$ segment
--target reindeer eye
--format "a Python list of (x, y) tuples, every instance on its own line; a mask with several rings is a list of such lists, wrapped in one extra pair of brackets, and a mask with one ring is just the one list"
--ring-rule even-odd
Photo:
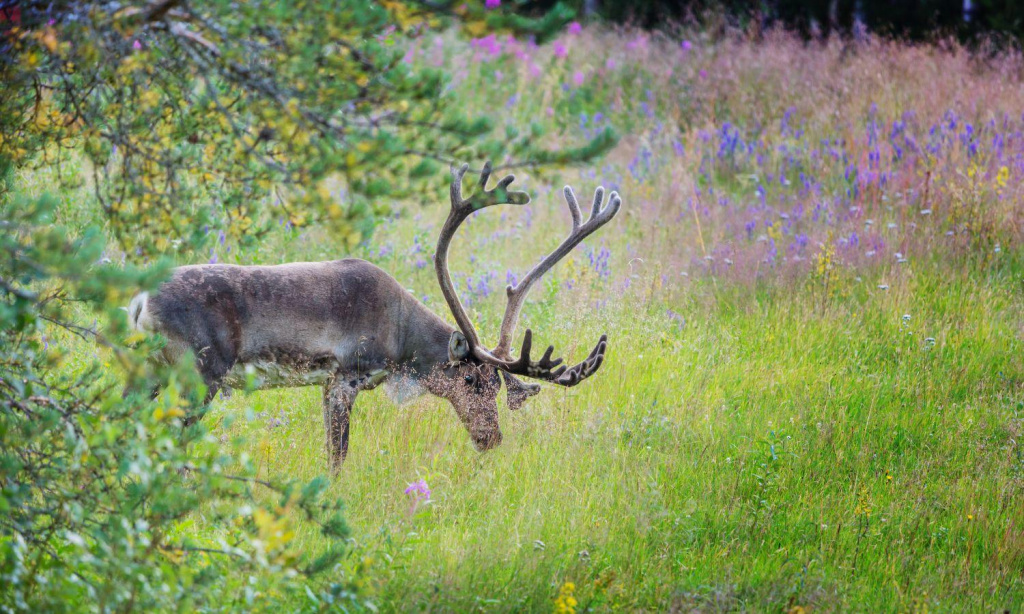
[(472, 384), (475, 378), (471, 375), (467, 375), (464, 377), (464, 381), (468, 384)]

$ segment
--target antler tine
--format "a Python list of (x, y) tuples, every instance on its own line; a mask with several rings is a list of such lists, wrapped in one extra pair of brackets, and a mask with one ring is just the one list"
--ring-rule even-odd
[(600, 367), (603, 362), (605, 352), (607, 348), (607, 335), (602, 335), (599, 341), (587, 359), (570, 368), (560, 377), (554, 382), (567, 387), (574, 386), (580, 382), (594, 374)]
[(468, 199), (463, 199), (461, 190), (464, 176), (470, 167), (466, 163), (457, 169), (451, 168), (452, 180), (450, 188), (451, 209), (439, 235), (434, 261), (436, 274), (444, 297), (460, 329), (467, 338), (472, 349), (480, 347), (479, 338), (459, 298), (448, 269), (448, 249), (455, 232), (465, 219), (474, 212), (485, 207), (501, 204), (525, 205), (531, 201), (527, 193), (519, 191), (509, 191), (508, 187), (514, 180), (514, 175), (510, 174), (501, 179), (493, 190), (486, 190), (486, 185), (492, 173), (492, 165), (488, 160), (480, 173), (479, 190)]
[[(577, 200), (573, 191), (570, 186), (565, 186), (563, 192), (569, 208), (572, 219), (573, 231), (577, 231), (581, 223), (581, 211)], [(603, 195), (603, 188), (598, 188), (597, 194)]]
[(489, 179), (493, 169), (491, 161), (487, 160), (485, 163), (480, 175), (480, 179), (478, 188), (481, 192), (485, 191), (487, 182)]
[(568, 237), (552, 252), (525, 275), (518, 285), (506, 287), (508, 301), (500, 332), (499, 342), (493, 351), (494, 355), (509, 360), (512, 340), (525, 299), (533, 284), (584, 239), (613, 218), (621, 207), (621, 200), (617, 192), (612, 192), (607, 203), (602, 207), (604, 200), (604, 188), (600, 187), (596, 189), (591, 213), (586, 223), (581, 224), (581, 214), (579, 204), (571, 187), (565, 186), (564, 195), (572, 217), (573, 227)]
[(539, 361), (532, 361), (530, 357), (532, 346), (532, 330), (528, 329), (525, 334), (519, 358), (514, 360), (507, 360), (493, 355), (485, 350), (479, 349), (474, 353), (479, 359), (514, 375), (520, 375), (543, 380), (566, 387), (572, 387), (596, 373), (603, 362), (607, 346), (607, 335), (602, 335), (598, 343), (591, 352), (587, 359), (571, 367), (562, 365), (563, 360), (559, 358), (552, 360), (554, 346), (549, 346)]
[(469, 167), (469, 164), (464, 164), (456, 170), (453, 166), (451, 169), (452, 181), (450, 187), (450, 198), (452, 209), (454, 210), (462, 206), (463, 202), (461, 192), (463, 178)]

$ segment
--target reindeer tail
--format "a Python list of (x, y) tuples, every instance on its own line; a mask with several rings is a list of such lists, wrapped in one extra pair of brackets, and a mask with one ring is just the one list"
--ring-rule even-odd
[(141, 292), (132, 298), (127, 308), (129, 323), (132, 329), (139, 331), (151, 331), (154, 327), (154, 323), (149, 308), (149, 292)]

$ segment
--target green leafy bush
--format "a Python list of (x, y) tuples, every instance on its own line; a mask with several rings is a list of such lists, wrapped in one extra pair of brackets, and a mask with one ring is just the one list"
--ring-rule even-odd
[[(324, 479), (304, 483), (274, 483), (257, 479), (251, 463), (210, 439), (202, 426), (183, 428), (183, 416), (198, 409), (193, 400), (202, 387), (193, 371), (179, 368), (155, 371), (142, 359), (155, 344), (126, 337), (124, 312), (116, 308), (127, 288), (154, 286), (167, 268), (136, 269), (97, 264), (104, 244), (97, 232), (69, 241), (67, 230), (53, 225), (51, 200), (5, 205), (0, 214), (0, 372), (0, 607), (7, 611), (214, 609), (232, 603), (245, 607), (279, 601), (300, 590), (317, 604), (342, 599), (359, 604), (359, 595), (333, 573), (331, 582), (318, 578), (341, 560), (346, 529), (338, 502), (323, 500)], [(302, 553), (293, 546), (296, 528), (289, 517), (297, 511), (327, 539), (328, 547), (319, 553)], [(141, 394), (122, 395), (115, 374), (120, 364), (139, 390), (159, 383), (164, 390), (154, 401)], [(69, 335), (95, 347), (90, 361), (68, 354)], [(95, 318), (88, 329), (76, 323), (83, 315)]]
[(514, 138), (493, 129), (494, 120), (467, 115), (449, 76), (438, 67), (416, 66), (404, 58), (410, 40), (453, 22), (473, 37), (496, 32), (527, 33), (541, 40), (562, 28), (573, 13), (559, 4), (536, 20), (485, 8), (484, 2), (452, 3), (263, 0), (243, 3), (225, 1), (192, 3), (169, 0), (108, 4), (20, 2), (17, 20), (0, 20), (0, 109), (0, 156), (19, 169), (33, 165), (58, 166), (84, 151), (103, 223), (131, 257), (203, 246), (222, 229), (242, 246), (252, 246), (279, 224), (329, 226), (341, 249), (352, 248), (369, 233), (374, 213), (387, 209), (388, 201), (434, 190), (448, 180), (443, 172), (424, 172), (424, 163), (493, 158), (500, 166), (586, 160), (607, 150), (615, 140), (608, 133), (557, 155), (544, 149), (545, 140), (526, 134)]

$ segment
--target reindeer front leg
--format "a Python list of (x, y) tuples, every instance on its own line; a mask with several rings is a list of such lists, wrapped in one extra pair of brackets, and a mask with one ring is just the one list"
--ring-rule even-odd
[(389, 372), (385, 369), (376, 369), (360, 374), (337, 373), (324, 385), (323, 410), (327, 447), (333, 471), (338, 471), (348, 452), (349, 430), (351, 412), (357, 395), (360, 391), (373, 389), (387, 379)]
[(325, 384), (323, 400), (323, 414), (327, 445), (332, 471), (337, 472), (347, 455), (348, 448), (350, 417), (358, 389), (342, 376), (336, 376)]

